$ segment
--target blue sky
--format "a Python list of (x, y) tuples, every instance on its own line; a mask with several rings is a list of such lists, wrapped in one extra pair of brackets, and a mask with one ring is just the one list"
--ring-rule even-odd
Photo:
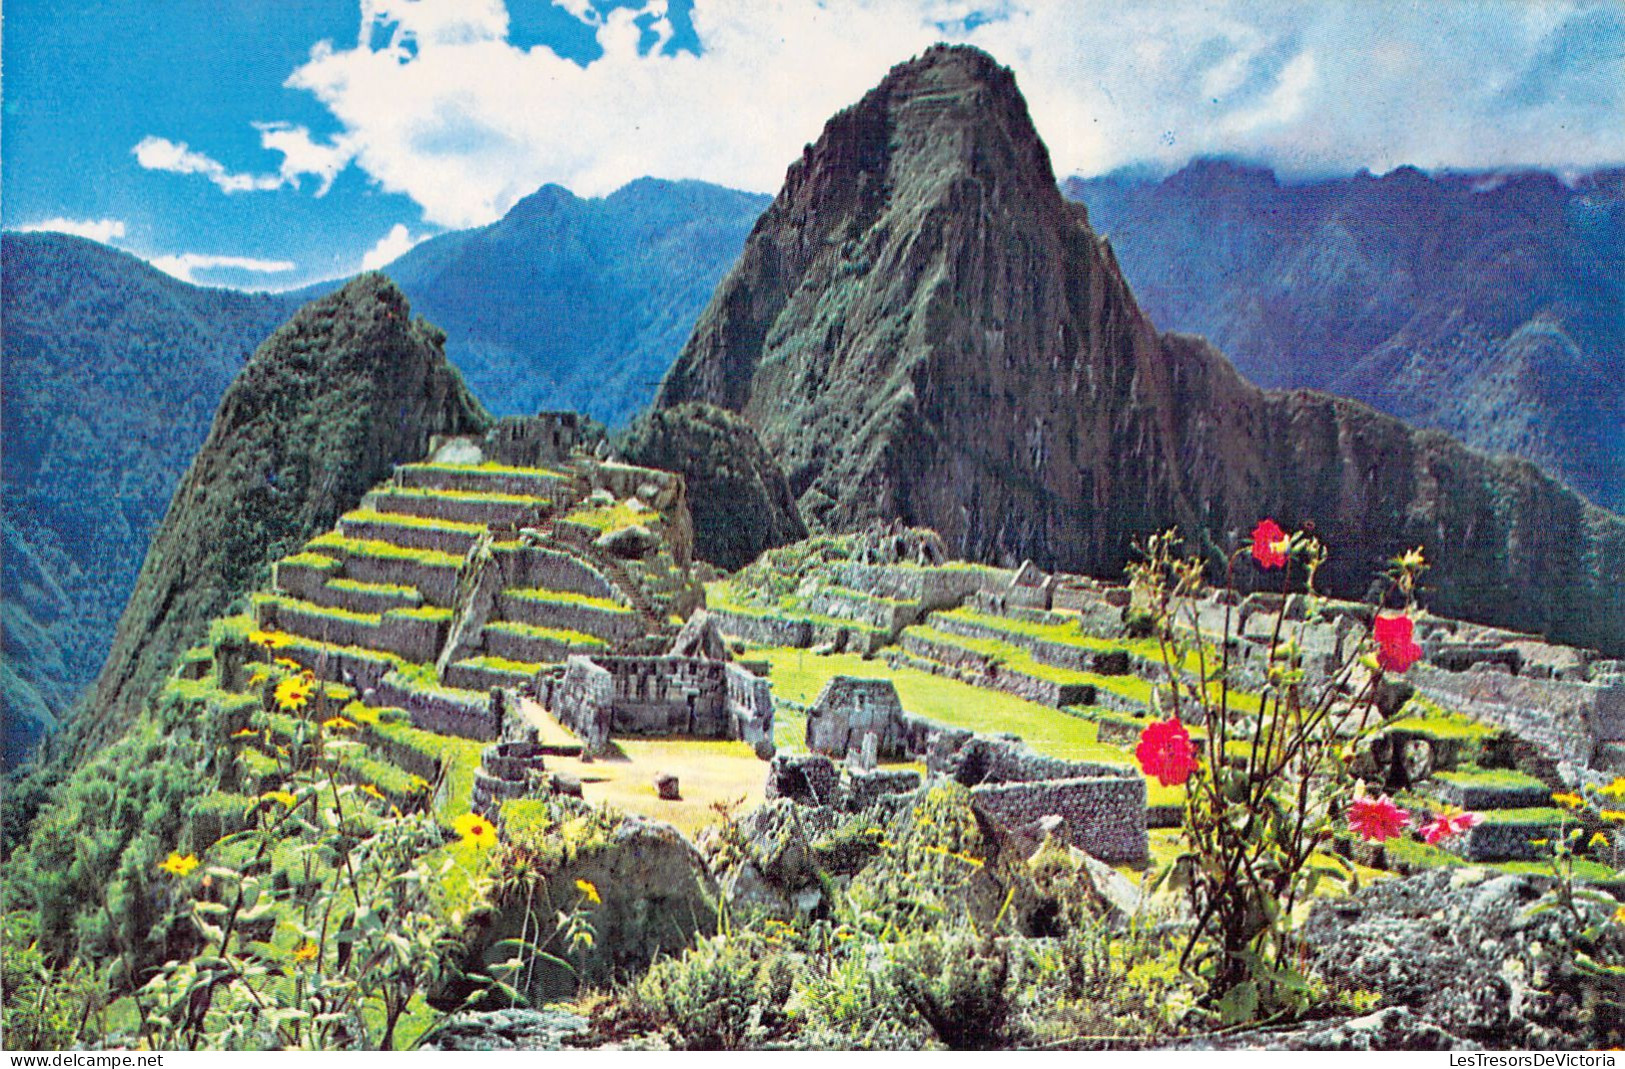
[(977, 43), (1015, 70), (1060, 174), (1093, 174), (1140, 163), (1170, 170), (1198, 154), (1234, 154), (1301, 177), (1398, 167), (1490, 169), (1534, 165), (1571, 173), (1625, 160), (1625, 6), (1613, 0), (1319, 0), (1315, 3), (1219, 0), (499, 0), (6, 0), (0, 213), (7, 227), (69, 229), (137, 253), (181, 278), (253, 288), (285, 288), (383, 263), (427, 235), (495, 220), (518, 198), (549, 181), (595, 197), (646, 173), (769, 192), (830, 114), (855, 100), (894, 64), (940, 39)]

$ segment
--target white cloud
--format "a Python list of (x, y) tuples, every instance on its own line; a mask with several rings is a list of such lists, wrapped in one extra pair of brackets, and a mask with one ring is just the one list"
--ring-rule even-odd
[(143, 138), (132, 150), (140, 166), (146, 169), (178, 174), (201, 174), (227, 194), (256, 191), (270, 191), (297, 185), (303, 176), (310, 175), (318, 179), (317, 196), (325, 196), (337, 174), (350, 162), (355, 150), (342, 135), (326, 146), (316, 142), (306, 127), (283, 122), (257, 122), (262, 148), (280, 153), (282, 161), (277, 174), (258, 174), (234, 172), (218, 161), (192, 149), (185, 143), (150, 135)]
[(201, 174), (226, 193), (278, 189), (283, 183), (280, 175), (256, 175), (233, 172), (217, 161), (204, 154), (191, 150), (187, 144), (149, 135), (132, 149), (140, 166), (146, 169), (178, 174)]
[(192, 253), (183, 253), (150, 257), (149, 262), (158, 269), (180, 280), (195, 284), (199, 282), (197, 272), (226, 270), (261, 274), (271, 274), (292, 271), (298, 266), (290, 261), (269, 260), (249, 257)]
[(460, 227), (486, 223), (543, 183), (556, 182), (585, 195), (604, 194), (641, 175), (703, 179), (739, 188), (776, 191), (787, 167), (833, 112), (856, 101), (889, 67), (941, 39), (977, 44), (1014, 69), (1059, 174), (1091, 174), (1143, 160), (1176, 165), (1197, 154), (1226, 153), (1262, 160), (1292, 174), (1390, 168), (1398, 164), (1492, 168), (1521, 163), (1580, 166), (1625, 160), (1625, 89), (1614, 63), (1572, 60), (1587, 51), (1561, 42), (1597, 40), (1597, 26), (1623, 23), (1611, 0), (1499, 0), (1419, 6), (1407, 0), (1205, 0), (1201, 4), (1139, 0), (696, 0), (691, 13), (702, 55), (640, 47), (645, 25), (663, 42), (674, 32), (666, 0), (603, 11), (589, 0), (554, 0), (555, 7), (591, 27), (604, 54), (583, 67), (544, 48), (510, 43), (508, 10), (500, 0), (361, 0), (358, 45), (318, 44), (285, 84), (315, 95), (343, 131), (329, 145), (316, 145), (302, 127), (262, 124), (262, 142), (285, 156), (277, 176), (236, 175), (184, 146), (154, 139), (153, 154), (217, 181), (290, 183), (301, 174), (317, 175), (323, 190), (352, 161), (384, 189), (410, 195), (431, 224)]
[(385, 267), (425, 239), (428, 235), (413, 237), (404, 224), (396, 224), (383, 238), (362, 256), (362, 270), (375, 270)]
[(126, 233), (126, 224), (121, 220), (108, 218), (98, 219), (74, 219), (55, 217), (19, 226), (17, 230), (25, 232), (58, 232), (74, 235), (107, 244), (123, 238)]

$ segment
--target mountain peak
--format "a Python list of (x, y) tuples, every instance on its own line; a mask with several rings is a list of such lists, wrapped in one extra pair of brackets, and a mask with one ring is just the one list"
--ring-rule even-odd
[[(1136, 302), (1112, 254), (1088, 226), (1081, 208), (1063, 203), (1047, 155), (1010, 73), (976, 50), (938, 47), (895, 68), (858, 103), (838, 114), (797, 162), (663, 383), (656, 405), (708, 402), (744, 415), (783, 470), (810, 526), (850, 530), (877, 518), (935, 528), (958, 557), (1118, 575), (1138, 538), (1176, 524), (1217, 559), (1264, 514), (1291, 524), (1313, 519), (1335, 553), (1323, 577), (1340, 596), (1362, 595), (1374, 565), (1420, 542), (1437, 554), (1437, 610), (1552, 633), (1556, 639), (1622, 647), (1625, 595), (1607, 585), (1625, 552), (1625, 524), (1593, 514), (1573, 493), (1529, 469), (1471, 453), (1442, 435), (1417, 432), (1364, 406), (1310, 393), (1268, 394), (1245, 382), (1218, 352), (1196, 338), (1160, 335)], [(1562, 575), (1538, 565), (1545, 551), (1528, 547), (1530, 531), (1560, 513), (1597, 532)], [(1491, 519), (1485, 504), (1501, 485), (1518, 485), (1517, 505)], [(1249, 169), (1214, 164), (1242, 181), (1257, 180)]]

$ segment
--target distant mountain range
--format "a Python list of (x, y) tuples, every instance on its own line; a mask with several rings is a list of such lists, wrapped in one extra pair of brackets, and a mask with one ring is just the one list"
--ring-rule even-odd
[(1528, 458), (1604, 507), (1625, 513), (1625, 170), (1607, 170), (1565, 183), (1546, 173), (1424, 175), (1413, 168), (1293, 185), (1283, 184), (1268, 170), (1221, 160), (1199, 160), (1161, 181), (1131, 174), (1065, 182), (1065, 195), (1086, 204), (1092, 227), (1110, 241), (1139, 303), (1159, 328), (1202, 335), (1223, 351), (1246, 377), (1265, 387), (1309, 387), (1355, 398), (1419, 425), (1445, 430), (1477, 448)]
[[(627, 422), (647, 401), (770, 198), (694, 181), (637, 180), (602, 199), (581, 199), (559, 186), (547, 186), (518, 202), (502, 220), (485, 227), (446, 234), (426, 241), (383, 269), (410, 298), (416, 311), (447, 332), (446, 351), (481, 399), (496, 415), (525, 414), (548, 408), (580, 410), (614, 427)], [(330, 285), (301, 291), (312, 296), (335, 288)]]
[(1360, 598), (1389, 558), (1420, 544), (1434, 563), (1428, 602), (1439, 613), (1548, 634), (1553, 640), (1625, 652), (1625, 523), (1522, 461), (1493, 458), (1361, 404), (1305, 390), (1261, 391), (1200, 337), (1159, 332), (1139, 306), (1109, 245), (1092, 231), (1082, 205), (1064, 200), (1012, 74), (977, 49), (937, 47), (896, 68), (859, 102), (829, 120), (819, 140), (798, 159), (659, 390), (660, 408), (702, 401), (740, 412), (784, 470), (808, 525), (847, 531), (879, 518), (935, 528), (956, 557), (1119, 575), (1139, 538), (1177, 524), (1193, 550), (1218, 561), (1265, 515), (1292, 527), (1312, 521), (1332, 552), (1320, 580), (1331, 593)]
[(202, 288), (175, 280), (135, 257), (74, 236), (7, 233), (0, 237), (0, 313), (3, 317), (3, 529), (3, 683), (4, 760), (8, 766), (26, 753), (98, 673), (154, 531), (164, 515), (177, 481), (203, 442), (219, 400), (251, 351), (293, 310), (293, 300)]

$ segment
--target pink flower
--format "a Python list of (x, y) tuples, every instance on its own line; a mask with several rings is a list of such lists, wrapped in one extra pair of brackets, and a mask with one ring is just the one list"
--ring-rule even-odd
[(1263, 569), (1271, 569), (1285, 566), (1287, 562), (1286, 552), (1290, 544), (1288, 537), (1279, 525), (1272, 519), (1267, 518), (1260, 521), (1252, 532), (1251, 554)]
[(1431, 845), (1464, 833), (1484, 821), (1482, 814), (1451, 808), (1447, 808), (1431, 821), (1421, 826), (1419, 830), (1424, 842)]
[(1348, 819), (1350, 829), (1368, 841), (1380, 842), (1399, 836), (1410, 824), (1410, 813), (1396, 806), (1388, 795), (1384, 794), (1377, 798), (1357, 797), (1349, 804)]
[(1413, 621), (1405, 615), (1389, 617), (1378, 615), (1374, 620), (1373, 637), (1378, 645), (1377, 663), (1382, 670), (1404, 674), (1422, 655), (1421, 649), (1413, 640)]
[(1136, 757), (1144, 773), (1155, 778), (1164, 786), (1183, 785), (1199, 766), (1195, 757), (1189, 732), (1176, 716), (1166, 721), (1157, 721), (1150, 724), (1143, 730), (1136, 752)]

